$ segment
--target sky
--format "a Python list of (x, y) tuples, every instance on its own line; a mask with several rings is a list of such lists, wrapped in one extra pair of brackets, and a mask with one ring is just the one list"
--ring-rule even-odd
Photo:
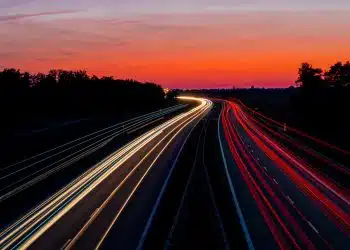
[(50, 69), (86, 69), (89, 74), (113, 76), (117, 78), (130, 78), (158, 83), (165, 87), (174, 88), (203, 88), (260, 87), (287, 87), (294, 84), (299, 65), (306, 60), (315, 66), (325, 68), (338, 61), (350, 61), (350, 1), (344, 0), (169, 0), (0, 0), (0, 69), (12, 67), (31, 72), (46, 72)]

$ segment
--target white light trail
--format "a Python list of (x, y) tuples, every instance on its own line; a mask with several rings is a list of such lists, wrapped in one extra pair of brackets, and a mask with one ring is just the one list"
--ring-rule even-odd
[[(12, 225), (3, 231), (0, 235), (0, 248), (3, 249), (25, 249), (30, 246), (33, 242), (41, 236), (61, 218), (66, 214), (77, 204), (81, 201), (94, 189), (124, 163), (138, 152), (144, 147), (153, 141), (161, 135), (165, 138), (178, 128), (176, 133), (162, 149), (156, 158), (161, 154), (180, 131), (196, 118), (211, 107), (212, 103), (207, 100), (191, 97), (181, 97), (178, 99), (194, 100), (200, 102), (200, 105), (167, 121), (132, 141), (126, 145), (96, 166), (90, 169), (41, 204), (37, 207), (33, 209), (26, 215), (21, 218)], [(151, 165), (130, 194), (129, 199), (140, 184), (142, 180), (154, 163), (153, 161)], [(176, 127), (171, 130), (174, 125)], [(165, 135), (162, 134), (167, 131)]]

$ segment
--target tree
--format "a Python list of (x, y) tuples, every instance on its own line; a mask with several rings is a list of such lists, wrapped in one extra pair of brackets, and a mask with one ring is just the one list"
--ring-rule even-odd
[(91, 78), (91, 81), (95, 82), (100, 80), (99, 79), (96, 75), (95, 76), (94, 74)]
[(344, 64), (342, 62), (338, 62), (330, 67), (330, 68), (325, 74), (325, 80), (330, 84), (337, 87), (344, 87), (350, 84), (350, 63), (349, 61)]
[(21, 82), (20, 84), (21, 78), (21, 74), (19, 70), (11, 68), (12, 69), (9, 69), (5, 68), (1, 73), (0, 71), (0, 79), (2, 90), (2, 94), (5, 94), (9, 92), (17, 92), (20, 88)]
[(298, 71), (298, 79), (296, 80), (296, 84), (300, 86), (302, 89), (309, 90), (314, 90), (319, 89), (325, 87), (325, 81), (323, 80), (322, 73), (323, 73), (322, 69), (318, 68), (313, 68), (311, 64), (307, 63), (302, 63), (302, 64)]

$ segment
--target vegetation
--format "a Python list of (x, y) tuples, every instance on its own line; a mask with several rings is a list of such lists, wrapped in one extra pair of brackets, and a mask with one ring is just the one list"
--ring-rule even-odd
[(311, 64), (306, 63), (302, 63), (301, 67), (299, 68), (298, 77), (296, 83), (302, 87), (303, 89), (313, 91), (322, 88), (326, 88), (331, 87), (342, 88), (350, 86), (350, 63), (349, 61), (345, 63), (338, 62), (330, 67), (326, 72), (319, 68), (313, 68)]
[(163, 89), (158, 85), (151, 83), (143, 83), (132, 80), (122, 80), (111, 77), (105, 77), (89, 76), (86, 71), (81, 71), (51, 70), (46, 74), (39, 73), (37, 74), (23, 73), (16, 69), (4, 69), (0, 74), (0, 94), (1, 112), (3, 124), (9, 128), (32, 119), (45, 119), (58, 116), (75, 117), (110, 114), (114, 114), (127, 111), (130, 112), (134, 110), (140, 111), (158, 107), (164, 104), (165, 100), (165, 95)]
[(325, 132), (326, 131), (332, 130), (345, 132), (350, 125), (347, 113), (347, 111), (350, 106), (350, 63), (348, 62), (344, 63), (338, 62), (325, 71), (318, 68), (313, 68), (309, 63), (303, 63), (299, 69), (298, 78), (296, 82), (300, 89), (292, 98), (293, 106), (302, 124), (310, 130), (321, 131)]

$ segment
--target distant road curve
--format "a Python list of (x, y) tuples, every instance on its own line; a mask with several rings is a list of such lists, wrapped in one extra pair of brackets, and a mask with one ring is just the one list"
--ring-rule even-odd
[[(149, 217), (151, 210), (166, 177), (169, 172), (169, 164), (184, 139), (199, 120), (203, 118), (212, 107), (212, 102), (205, 99), (190, 97), (181, 97), (181, 99), (197, 101), (199, 105), (160, 124), (127, 144), (98, 164), (91, 168), (9, 226), (0, 233), (0, 249), (91, 249), (108, 248), (109, 236), (124, 223), (117, 223), (125, 217), (134, 218), (138, 216), (143, 219), (132, 224), (133, 226), (128, 233), (130, 240), (124, 240), (124, 244), (130, 246), (138, 241), (146, 225), (142, 224)], [(36, 162), (52, 156), (54, 150), (19, 163), (30, 161)], [(17, 168), (17, 163), (5, 169)], [(15, 174), (24, 171), (20, 166)], [(58, 155), (63, 150), (58, 148)], [(139, 203), (143, 206), (136, 206), (135, 203)], [(80, 138), (78, 142), (77, 148), (79, 148)], [(135, 125), (134, 130), (139, 126)], [(10, 172), (7, 176), (12, 176)], [(115, 135), (112, 131), (111, 136)], [(125, 231), (123, 226), (121, 230)]]

